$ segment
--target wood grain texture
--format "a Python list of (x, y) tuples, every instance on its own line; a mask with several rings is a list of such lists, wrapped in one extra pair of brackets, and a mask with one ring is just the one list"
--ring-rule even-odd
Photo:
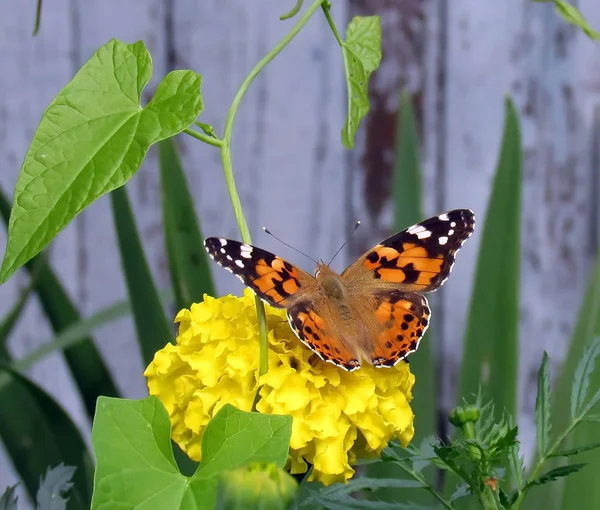
[[(359, 132), (356, 151), (342, 149), (340, 137), (346, 106), (341, 51), (319, 12), (291, 44), (258, 77), (243, 100), (233, 135), (233, 167), (254, 242), (312, 271), (312, 263), (260, 232), (262, 224), (314, 258), (332, 255), (356, 219), (364, 221), (350, 246), (334, 263), (337, 269), (389, 234), (392, 208), (389, 202), (395, 115), (401, 87), (413, 92), (422, 136), (426, 215), (455, 207), (472, 207), (482, 226), (501, 137), (504, 94), (512, 94), (521, 113), (525, 149), (521, 334), (521, 420), (524, 444), (531, 444), (534, 375), (545, 348), (558, 364), (563, 358), (597, 238), (597, 179), (592, 161), (594, 108), (600, 105), (600, 50), (576, 29), (566, 26), (549, 5), (517, 0), (481, 4), (457, 0), (448, 5), (442, 0), (341, 0), (334, 3), (334, 15), (341, 32), (352, 15), (382, 15), (384, 54), (381, 69), (372, 77), (372, 110)], [(192, 69), (202, 74), (205, 110), (200, 118), (222, 133), (227, 108), (246, 74), (296, 21), (277, 19), (289, 6), (274, 0), (251, 3), (240, 0), (60, 1), (44, 6), (40, 35), (32, 39), (34, 5), (16, 3), (0, 20), (0, 60), (6, 70), (0, 76), (0, 184), (12, 194), (18, 171), (39, 119), (51, 99), (100, 45), (115, 37), (130, 43), (143, 39), (151, 51), (155, 76), (143, 95), (148, 102), (157, 83), (171, 68)], [(86, 316), (126, 296), (107, 197), (94, 204), (61, 234), (52, 247), (53, 265)], [(463, 248), (451, 278), (433, 302), (437, 349), (444, 368), (444, 406), (451, 405), (478, 242), (477, 235)], [(239, 238), (223, 179), (219, 151), (182, 135), (177, 140), (205, 235)], [(128, 186), (148, 258), (159, 287), (168, 286), (162, 231), (156, 155), (152, 149), (144, 165)], [(142, 397), (146, 392), (131, 320), (124, 320), (101, 329), (95, 336), (126, 397)], [(60, 356), (52, 356), (32, 370), (32, 376), (51, 391), (89, 434), (81, 406)], [(10, 345), (18, 357), (52, 336), (35, 302), (30, 305)], [(0, 313), (8, 309), (27, 279), (20, 273), (0, 290)], [(220, 293), (242, 291), (238, 281), (215, 266), (214, 273)], [(600, 27), (600, 15), (592, 0), (577, 3), (594, 27)], [(0, 487), (14, 481), (14, 474), (0, 458)]]

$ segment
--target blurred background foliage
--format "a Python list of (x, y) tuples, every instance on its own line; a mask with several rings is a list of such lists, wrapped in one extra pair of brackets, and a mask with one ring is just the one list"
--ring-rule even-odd
[[(110, 202), (128, 299), (86, 316), (78, 309), (77, 298), (65, 288), (43, 252), (27, 264), (28, 282), (0, 321), (0, 437), (7, 454), (32, 501), (48, 467), (63, 463), (76, 467), (69, 508), (89, 508), (93, 468), (89, 448), (78, 427), (56, 400), (27, 377), (26, 372), (53, 352), (63, 354), (89, 418), (93, 417), (97, 396), (120, 396), (111, 372), (94, 345), (94, 332), (128, 315), (133, 318), (142, 364), (146, 366), (156, 351), (175, 338), (172, 318), (177, 310), (202, 300), (203, 293), (216, 293), (202, 241), (201, 219), (196, 214), (197, 207), (178, 153), (177, 139), (159, 143), (160, 193), (165, 252), (170, 285), (162, 290), (152, 276), (126, 186), (111, 193)], [(477, 393), (480, 386), (485, 397), (492, 400), (498, 413), (505, 409), (518, 416), (519, 341), (536, 342), (537, 338), (519, 338), (522, 220), (523, 150), (522, 116), (510, 98), (506, 98), (503, 130), (487, 209), (477, 212), (476, 234), (481, 239), (466, 322), (456, 401)], [(393, 211), (392, 231), (400, 230), (424, 217), (424, 181), (421, 157), (423, 127), (418, 125), (420, 100), (402, 92), (394, 123), (393, 179), (390, 188)], [(412, 404), (416, 417), (416, 445), (431, 435), (452, 435), (441, 398), (443, 358), (436, 354), (436, 339), (442, 335), (434, 321), (418, 351), (409, 360), (417, 381)], [(566, 360), (555, 379), (553, 422), (560, 429), (568, 416), (570, 388), (578, 362), (591, 338), (600, 334), (600, 260), (594, 247), (596, 261), (587, 278), (587, 290), (580, 303), (576, 327), (565, 335)], [(526, 508), (570, 508), (569, 502), (577, 500), (577, 509), (600, 508), (600, 487), (595, 481), (595, 471), (600, 463), (600, 452), (596, 450), (583, 454), (590, 467), (543, 490), (534, 490)], [(53, 340), (18, 359), (11, 354), (8, 344), (27, 303), (35, 295), (55, 334)], [(433, 504), (430, 496), (399, 488), (384, 488), (376, 492), (375, 499)], [(591, 422), (579, 426), (570, 446), (600, 442), (600, 427)], [(388, 464), (373, 464), (361, 468), (362, 473), (383, 478), (400, 477), (402, 473)], [(430, 482), (454, 491), (454, 481), (429, 468)], [(11, 198), (6, 189), (0, 197), (0, 214), (8, 222)], [(177, 458), (183, 473), (191, 473), (195, 465), (178, 451)], [(591, 388), (600, 388), (600, 373), (595, 373)], [(592, 171), (597, 174), (599, 159)]]

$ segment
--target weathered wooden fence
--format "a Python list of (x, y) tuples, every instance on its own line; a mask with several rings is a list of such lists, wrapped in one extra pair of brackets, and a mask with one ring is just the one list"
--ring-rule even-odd
[[(340, 51), (323, 17), (317, 15), (289, 46), (255, 81), (242, 105), (234, 134), (234, 168), (241, 197), (255, 241), (305, 266), (299, 256), (259, 232), (264, 224), (304, 251), (325, 258), (338, 247), (355, 218), (364, 222), (339, 266), (388, 234), (391, 217), (390, 189), (394, 123), (400, 88), (407, 88), (414, 96), (423, 141), (425, 212), (434, 214), (453, 207), (472, 207), (482, 225), (501, 136), (504, 97), (511, 94), (520, 110), (524, 143), (520, 419), (526, 444), (531, 441), (534, 376), (544, 348), (558, 364), (564, 355), (597, 241), (597, 211), (600, 129), (600, 48), (561, 20), (549, 5), (520, 0), (479, 2), (463, 0), (335, 0), (332, 8), (340, 27), (355, 14), (382, 14), (385, 59), (373, 79), (370, 113), (360, 133), (358, 148), (348, 153), (339, 142), (345, 111), (345, 89)], [(70, 0), (45, 2), (40, 34), (33, 38), (34, 2), (9, 2), (0, 16), (0, 185), (11, 194), (21, 163), (39, 120), (48, 103), (98, 47), (115, 37), (128, 43), (143, 39), (152, 53), (155, 78), (144, 94), (149, 98), (157, 81), (172, 68), (190, 68), (202, 74), (205, 105), (202, 120), (222, 130), (226, 109), (245, 74), (291, 26), (277, 17), (291, 6), (276, 0)], [(52, 247), (52, 264), (84, 314), (90, 314), (126, 296), (107, 197), (92, 205), (62, 233)], [(461, 342), (479, 239), (476, 235), (465, 247), (434, 309), (436, 325), (435, 351), (443, 362), (444, 400), (449, 403), (461, 354)], [(223, 180), (218, 150), (179, 136), (180, 147), (205, 235), (237, 236)], [(148, 257), (159, 286), (167, 287), (156, 156), (153, 149), (142, 168), (128, 186)], [(137, 398), (147, 394), (131, 320), (121, 320), (98, 331), (95, 337), (125, 396)], [(89, 426), (60, 356), (56, 354), (35, 366), (30, 375), (49, 390), (88, 434)], [(51, 338), (51, 331), (33, 299), (9, 347), (17, 357)], [(28, 279), (20, 273), (0, 289), (0, 312), (5, 313)], [(222, 270), (214, 272), (220, 292), (240, 292), (240, 283)], [(595, 27), (600, 26), (598, 0), (579, 0), (578, 5)], [(0, 457), (0, 489), (15, 480), (13, 469)]]

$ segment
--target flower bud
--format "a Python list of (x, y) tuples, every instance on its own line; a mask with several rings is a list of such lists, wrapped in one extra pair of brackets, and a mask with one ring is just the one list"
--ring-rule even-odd
[(465, 424), (470, 423), (475, 423), (479, 420), (481, 412), (478, 406), (471, 405), (466, 406), (461, 406), (457, 407), (450, 411), (449, 415), (449, 419), (450, 423), (456, 427), (462, 428)]
[(221, 475), (216, 508), (220, 510), (243, 510), (247, 509), (284, 510), (289, 507), (295, 496), (297, 485), (296, 480), (287, 473), (273, 464), (255, 463), (225, 473)]

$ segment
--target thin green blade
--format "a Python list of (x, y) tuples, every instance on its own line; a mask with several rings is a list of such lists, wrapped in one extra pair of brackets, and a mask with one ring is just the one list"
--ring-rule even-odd
[[(394, 211), (394, 230), (399, 231), (422, 220), (423, 216), (422, 212), (420, 142), (418, 135), (414, 110), (410, 98), (407, 94), (402, 94), (397, 126), (393, 189)], [(429, 328), (419, 345), (418, 351), (410, 356), (409, 360), (411, 369), (416, 378), (411, 405), (415, 415), (415, 435), (413, 442), (418, 443), (424, 438), (437, 432), (435, 424), (436, 420), (436, 383), (437, 379), (435, 370), (431, 344), (432, 338), (431, 328)]]
[[(393, 183), (394, 231), (399, 231), (422, 220), (420, 145), (415, 116), (410, 96), (402, 93), (397, 120)], [(436, 433), (436, 376), (431, 344), (432, 336), (430, 327), (419, 345), (418, 351), (409, 357), (411, 371), (416, 376), (411, 407), (415, 415), (415, 435), (412, 442), (417, 445), (426, 437)], [(367, 475), (383, 478), (401, 478), (406, 475), (403, 470), (391, 462), (373, 464), (367, 467)], [(389, 501), (397, 501), (405, 492), (399, 487), (383, 487), (374, 494), (374, 498)], [(411, 491), (410, 500), (421, 503), (434, 503), (433, 497), (424, 491)], [(427, 474), (433, 475), (433, 471)], [(430, 482), (434, 481), (432, 476)]]
[[(77, 344), (67, 347), (63, 351), (67, 365), (77, 385), (89, 417), (93, 417), (95, 410), (96, 400), (100, 395), (111, 396), (118, 396), (119, 392), (109, 371), (91, 337), (87, 337)], [(38, 255), (25, 264), (32, 278), (36, 281), (35, 289), (41, 304), (54, 332), (58, 334), (70, 326), (81, 321), (81, 316), (69, 297), (66, 291), (49, 265)], [(5, 223), (9, 223), (10, 209), (10, 204), (5, 195), (0, 190), (0, 213)]]
[(484, 225), (480, 230), (481, 242), (468, 318), (464, 352), (460, 378), (458, 400), (477, 394), (481, 384), (483, 395), (494, 402), (495, 411), (499, 417), (505, 410), (514, 416), (517, 409), (519, 275), (520, 269), (521, 153), (521, 137), (517, 113), (511, 100), (507, 98), (504, 130), (501, 150)]
[(125, 276), (139, 344), (144, 364), (148, 365), (153, 358), (155, 353), (174, 338), (174, 332), (165, 314), (160, 297), (151, 274), (139, 236), (126, 190), (122, 187), (113, 191), (110, 195), (114, 222), (117, 235), (122, 266)]
[(31, 498), (35, 500), (41, 477), (45, 474), (49, 466), (54, 466), (62, 462), (77, 467), (73, 480), (74, 485), (70, 492), (69, 509), (80, 509), (89, 508), (91, 493), (92, 462), (84, 442), (77, 428), (62, 408), (47, 393), (24, 377), (4, 366), (0, 366), (3, 377), (9, 377), (12, 381), (0, 391), (0, 407), (3, 417), (0, 421), (0, 435), (5, 449)]
[(204, 293), (215, 296), (215, 292), (211, 273), (203, 243), (203, 238), (186, 178), (177, 153), (174, 141), (170, 138), (159, 143), (160, 169), (162, 197), (163, 218), (171, 278), (176, 297), (176, 309), (188, 308), (192, 303), (202, 301)]

